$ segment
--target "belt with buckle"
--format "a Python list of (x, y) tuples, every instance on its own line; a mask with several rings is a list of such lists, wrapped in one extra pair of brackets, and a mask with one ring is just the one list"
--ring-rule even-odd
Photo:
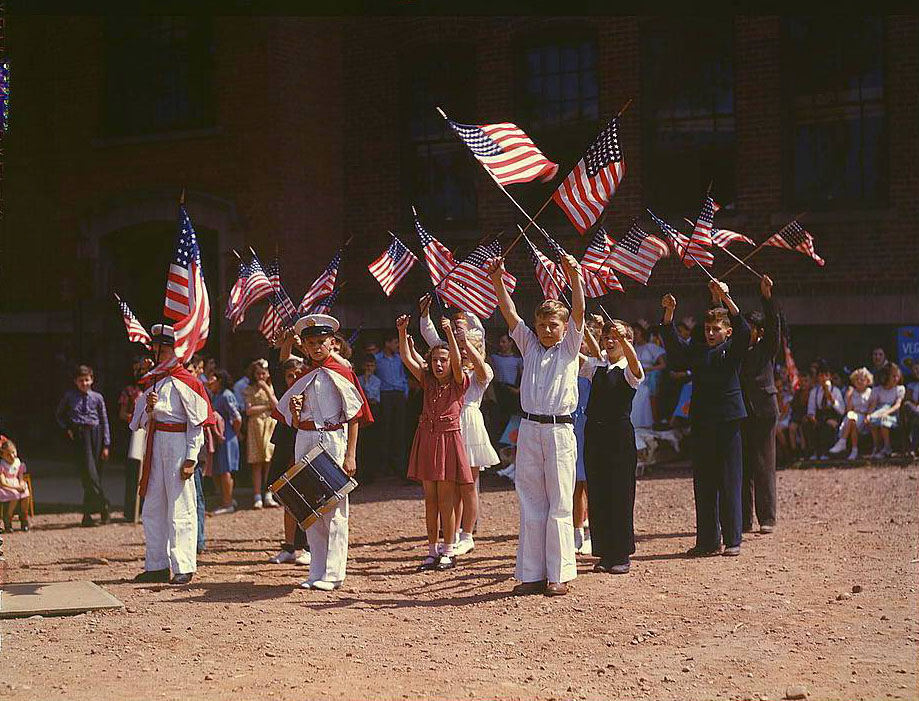
[(542, 424), (574, 424), (574, 418), (570, 415), (543, 415), (524, 413), (523, 418), (527, 420)]

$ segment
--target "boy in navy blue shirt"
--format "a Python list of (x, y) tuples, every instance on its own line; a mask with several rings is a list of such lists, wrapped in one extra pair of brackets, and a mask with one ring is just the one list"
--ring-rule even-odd
[[(696, 516), (696, 545), (687, 552), (689, 556), (739, 555), (742, 536), (742, 446), (740, 423), (746, 416), (739, 375), (741, 363), (750, 343), (750, 329), (723, 283), (713, 280), (709, 286), (713, 299), (724, 304), (724, 308), (709, 309), (705, 316), (704, 339), (693, 337), (688, 345), (680, 342), (673, 321), (676, 299), (671, 293), (663, 297), (664, 318), (661, 330), (669, 364), (676, 369), (690, 369), (693, 376), (693, 393), (690, 412), (693, 476)], [(721, 550), (722, 538), (726, 549)]]

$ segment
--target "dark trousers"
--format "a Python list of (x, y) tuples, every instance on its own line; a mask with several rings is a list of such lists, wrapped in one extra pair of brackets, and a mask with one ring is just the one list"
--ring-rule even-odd
[(752, 527), (754, 509), (759, 526), (774, 526), (776, 522), (776, 462), (775, 458), (776, 438), (776, 417), (759, 417), (751, 416), (743, 420), (742, 427), (743, 449), (743, 480), (742, 503), (744, 529), (749, 531)]
[(593, 554), (614, 564), (624, 564), (635, 551), (634, 524), (633, 518), (636, 487), (637, 455), (635, 447), (634, 430), (628, 420), (611, 425), (590, 423), (586, 426), (585, 465), (592, 548)]
[(403, 391), (382, 391), (380, 407), (381, 421), (380, 451), (377, 463), (378, 470), (382, 472), (388, 469), (401, 475), (406, 468), (405, 447), (405, 418), (406, 398)]
[(83, 515), (90, 515), (96, 512), (102, 513), (108, 510), (109, 505), (102, 486), (102, 473), (103, 463), (101, 459), (101, 453), (103, 449), (103, 435), (101, 426), (77, 425), (72, 428), (74, 439), (72, 443), (74, 461), (80, 474), (83, 490)]
[(205, 464), (203, 461), (197, 463), (195, 468), (194, 475), (196, 494), (197, 528), (197, 551), (202, 551), (205, 547), (204, 523), (206, 510), (203, 487), (203, 472)]
[(827, 454), (836, 440), (840, 419), (839, 415), (832, 410), (818, 409), (813, 422), (806, 420), (802, 423), (802, 430), (809, 447), (818, 457)]
[(696, 521), (696, 545), (707, 550), (716, 549), (723, 542), (726, 547), (739, 546), (742, 538), (742, 440), (739, 420), (709, 422), (701, 421), (693, 422), (691, 430), (693, 444), (692, 455)]
[(141, 465), (141, 461), (134, 459), (126, 459), (124, 499), (124, 515), (126, 519), (133, 520), (136, 506), (137, 493), (137, 489)]
[[(380, 461), (379, 439), (381, 424), (375, 422), (364, 426), (360, 428), (356, 452), (357, 464), (357, 480), (365, 482), (372, 482), (376, 475)], [(381, 415), (379, 402), (370, 402), (371, 412), (375, 418)]]

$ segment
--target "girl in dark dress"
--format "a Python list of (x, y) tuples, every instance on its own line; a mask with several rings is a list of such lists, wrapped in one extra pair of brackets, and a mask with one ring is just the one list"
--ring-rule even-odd
[(601, 340), (603, 351), (592, 342), (595, 355), (601, 356), (588, 361), (595, 365), (587, 412), (585, 459), (593, 554), (600, 558), (593, 571), (620, 574), (628, 573), (630, 566), (630, 556), (635, 550), (633, 518), (637, 462), (634, 430), (630, 417), (633, 399), (637, 388), (645, 376), (633, 346), (631, 327), (620, 320), (614, 320), (604, 326)]

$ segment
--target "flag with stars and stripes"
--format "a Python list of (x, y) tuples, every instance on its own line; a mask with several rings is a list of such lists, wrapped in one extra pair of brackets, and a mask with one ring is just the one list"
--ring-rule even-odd
[(237, 277), (229, 293), (225, 315), (228, 320), (234, 321), (238, 311), (246, 281), (249, 275), (249, 264), (240, 256), (238, 266), (238, 272)]
[(619, 120), (618, 116), (611, 119), (588, 149), (586, 153), (551, 197), (564, 212), (576, 229), (583, 235), (598, 219), (618, 188), (625, 174), (625, 164), (618, 137)]
[(318, 300), (310, 309), (309, 314), (329, 314), (339, 295), (341, 287), (334, 290), (328, 295)]
[(710, 247), (714, 244), (712, 238), (713, 220), (714, 214), (720, 209), (720, 205), (714, 201), (710, 195), (706, 195), (701, 206), (700, 213), (694, 225), (693, 231), (690, 238), (690, 250), (696, 253), (692, 247), (694, 242), (705, 247)]
[(338, 270), (341, 260), (342, 251), (339, 250), (328, 265), (312, 284), (305, 294), (298, 306), (298, 311), (304, 314), (308, 313), (309, 309), (319, 300), (329, 295), (333, 292), (337, 278)]
[(390, 244), (379, 257), (368, 266), (369, 272), (380, 284), (386, 296), (390, 296), (396, 286), (411, 269), (418, 260), (407, 247), (394, 235), (390, 233), (391, 237)]
[[(490, 243), (478, 245), (472, 252), (440, 281), (438, 292), (443, 300), (461, 310), (475, 314), (485, 320), (494, 312), (498, 302), (495, 289), (490, 277), (483, 267), (487, 259), (503, 255), (501, 247), (497, 239)], [(508, 292), (512, 294), (516, 286), (516, 277), (505, 271), (503, 279)]]
[(524, 239), (528, 245), (531, 258), (534, 264), (535, 275), (546, 299), (558, 300), (562, 295), (567, 283), (564, 273), (556, 263), (550, 260), (524, 235)]
[(825, 261), (816, 253), (813, 236), (803, 228), (796, 219), (788, 224), (770, 237), (763, 245), (771, 246), (793, 250), (803, 253), (812, 259), (820, 266), (825, 265)]
[(270, 303), (261, 320), (259, 326), (260, 333), (272, 344), (282, 330), (292, 327), (296, 320), (297, 310), (282, 284), (280, 277), (280, 264), (277, 255), (269, 265), (266, 272), (268, 279), (272, 286), (272, 293), (269, 297)]
[[(585, 296), (589, 298), (595, 298), (603, 296), (608, 293), (603, 276), (597, 274), (593, 271), (582, 266), (580, 273)], [(547, 242), (555, 257), (557, 263), (561, 261), (561, 256), (566, 254), (565, 250), (544, 230), (541, 230)], [(559, 264), (559, 272), (561, 273), (563, 281), (567, 283), (567, 279)], [(618, 286), (618, 278), (615, 281)], [(621, 292), (621, 285), (619, 289)]]
[[(600, 281), (605, 285), (607, 292), (624, 292), (623, 287), (608, 262), (612, 244), (609, 235), (603, 227), (599, 226), (595, 232), (581, 260), (581, 266), (585, 273), (585, 282), (591, 277)], [(600, 296), (606, 293), (592, 294), (588, 291), (589, 284), (585, 284), (585, 292), (590, 297)]]
[(500, 185), (529, 182), (537, 179), (544, 182), (553, 178), (558, 170), (558, 165), (548, 160), (539, 150), (528, 136), (517, 125), (510, 123), (502, 123), (486, 125), (467, 125), (448, 120), (449, 125), (488, 172), (492, 174)]
[(175, 256), (169, 267), (164, 315), (174, 321), (174, 353), (178, 362), (183, 363), (204, 346), (208, 338), (210, 317), (210, 304), (204, 278), (197, 236), (183, 203), (179, 208), (179, 226)]
[(691, 268), (697, 261), (701, 264), (710, 267), (714, 262), (714, 257), (710, 250), (692, 242), (687, 236), (656, 215), (650, 209), (646, 210), (670, 243), (672, 249), (687, 268)]
[(730, 244), (740, 242), (755, 246), (755, 242), (750, 238), (738, 232), (725, 229), (713, 229), (712, 234), (713, 244), (721, 248), (725, 248)]
[(660, 259), (668, 255), (668, 249), (665, 243), (658, 238), (643, 231), (636, 222), (632, 222), (631, 226), (623, 237), (618, 241), (613, 241), (608, 262), (612, 268), (646, 286), (653, 268)]
[(129, 342), (141, 343), (148, 349), (152, 348), (151, 338), (149, 334), (133, 313), (128, 304), (116, 294), (115, 297), (124, 322)]
[(420, 241), (433, 286), (438, 286), (445, 276), (455, 267), (456, 263), (453, 255), (448, 248), (424, 229), (413, 207), (415, 229)]
[(272, 295), (274, 290), (266, 272), (256, 254), (252, 251), (252, 257), (248, 265), (248, 275), (244, 282), (241, 292), (241, 297), (232, 320), (234, 329), (242, 323), (249, 308), (255, 303)]

